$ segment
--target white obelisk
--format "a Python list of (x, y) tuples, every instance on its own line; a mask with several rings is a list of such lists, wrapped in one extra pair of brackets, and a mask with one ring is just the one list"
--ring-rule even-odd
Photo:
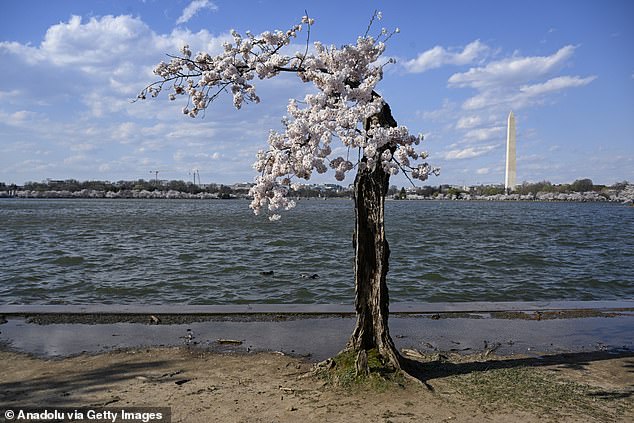
[(516, 185), (516, 131), (514, 113), (511, 111), (508, 116), (507, 131), (506, 160), (505, 185), (505, 189), (507, 193), (514, 190)]

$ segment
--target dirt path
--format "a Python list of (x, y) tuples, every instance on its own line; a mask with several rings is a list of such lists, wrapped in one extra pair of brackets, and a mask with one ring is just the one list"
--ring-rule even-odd
[(295, 358), (270, 353), (227, 355), (191, 350), (183, 347), (133, 350), (58, 359), (41, 359), (6, 351), (0, 352), (0, 409), (22, 406), (79, 407), (169, 406), (172, 410), (172, 422), (397, 422), (431, 421), (436, 422), (539, 422), (546, 421), (569, 422), (634, 422), (634, 359), (631, 355), (612, 358), (605, 354), (575, 354), (547, 359), (508, 357), (484, 357), (436, 356), (437, 363), (426, 364), (426, 386), (408, 381), (402, 384), (332, 386), (317, 377), (297, 378), (311, 369), (311, 363)]

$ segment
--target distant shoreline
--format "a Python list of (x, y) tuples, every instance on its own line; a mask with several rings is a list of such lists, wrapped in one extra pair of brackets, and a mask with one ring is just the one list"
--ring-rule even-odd
[[(433, 196), (410, 195), (406, 198), (386, 198), (391, 201), (465, 201), (498, 202), (516, 201), (521, 202), (581, 202), (634, 204), (634, 193), (620, 193), (613, 195), (601, 195), (593, 191), (578, 193), (542, 193), (521, 195), (517, 194), (473, 195), (468, 194), (456, 195), (446, 195), (442, 194)], [(126, 192), (84, 191), (73, 192), (65, 191), (18, 191), (11, 194), (0, 192), (0, 199), (113, 199), (147, 199), (154, 200), (158, 199), (171, 200), (221, 200), (250, 199), (249, 195), (224, 195), (205, 193), (194, 194), (177, 191), (130, 191)], [(350, 200), (351, 197), (292, 197), (298, 200)]]

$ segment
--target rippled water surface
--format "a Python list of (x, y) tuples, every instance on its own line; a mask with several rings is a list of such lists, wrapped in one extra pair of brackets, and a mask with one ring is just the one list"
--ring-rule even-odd
[[(354, 217), (353, 202), (346, 200), (303, 200), (277, 223), (253, 216), (246, 201), (144, 200), (0, 200), (0, 304), (134, 304), (347, 303), (353, 302), (352, 237)], [(576, 203), (520, 203), (391, 201), (386, 206), (386, 226), (392, 252), (388, 280), (392, 302), (583, 300), (634, 299), (634, 208), (617, 205)]]

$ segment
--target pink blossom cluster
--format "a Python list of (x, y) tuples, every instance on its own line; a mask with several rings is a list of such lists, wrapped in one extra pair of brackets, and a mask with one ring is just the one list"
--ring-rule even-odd
[[(384, 107), (384, 101), (374, 89), (383, 76), (383, 65), (379, 60), (385, 49), (385, 42), (391, 35), (384, 28), (376, 38), (366, 34), (358, 38), (355, 44), (346, 45), (340, 48), (315, 42), (313, 52), (309, 53), (308, 42), (304, 51), (291, 56), (280, 53), (303, 28), (307, 26), (309, 35), (313, 20), (305, 15), (299, 24), (286, 31), (265, 32), (256, 37), (248, 32), (244, 37), (232, 30), (233, 42), (224, 44), (224, 52), (215, 56), (200, 52), (194, 57), (187, 46), (168, 63), (159, 63), (154, 72), (162, 79), (146, 88), (141, 94), (142, 99), (147, 93), (156, 96), (168, 82), (171, 86), (170, 100), (179, 95), (188, 95), (189, 102), (182, 112), (194, 117), (224, 90), (231, 90), (235, 107), (239, 109), (245, 101), (260, 102), (251, 80), (271, 78), (282, 72), (294, 72), (305, 82), (312, 82), (318, 89), (318, 93), (306, 95), (302, 102), (290, 99), (287, 109), (288, 115), (283, 119), (284, 131), (270, 131), (268, 139), (269, 148), (258, 152), (254, 168), (260, 173), (250, 193), (253, 197), (251, 207), (257, 215), (266, 209), (273, 221), (279, 219), (278, 211), (292, 208), (295, 204), (287, 195), (294, 185), (293, 178), (309, 180), (314, 172), (324, 173), (331, 169), (338, 181), (344, 180), (347, 173), (355, 168), (373, 170), (379, 165), (392, 176), (402, 170), (408, 178), (423, 180), (438, 170), (423, 162), (415, 163), (427, 159), (427, 154), (416, 149), (423, 137), (411, 135), (405, 126), (387, 127), (381, 125), (375, 118)], [(346, 149), (346, 156), (333, 157), (332, 141), (338, 139)], [(381, 17), (379, 11), (372, 19)], [(357, 157), (351, 160), (350, 152)]]

